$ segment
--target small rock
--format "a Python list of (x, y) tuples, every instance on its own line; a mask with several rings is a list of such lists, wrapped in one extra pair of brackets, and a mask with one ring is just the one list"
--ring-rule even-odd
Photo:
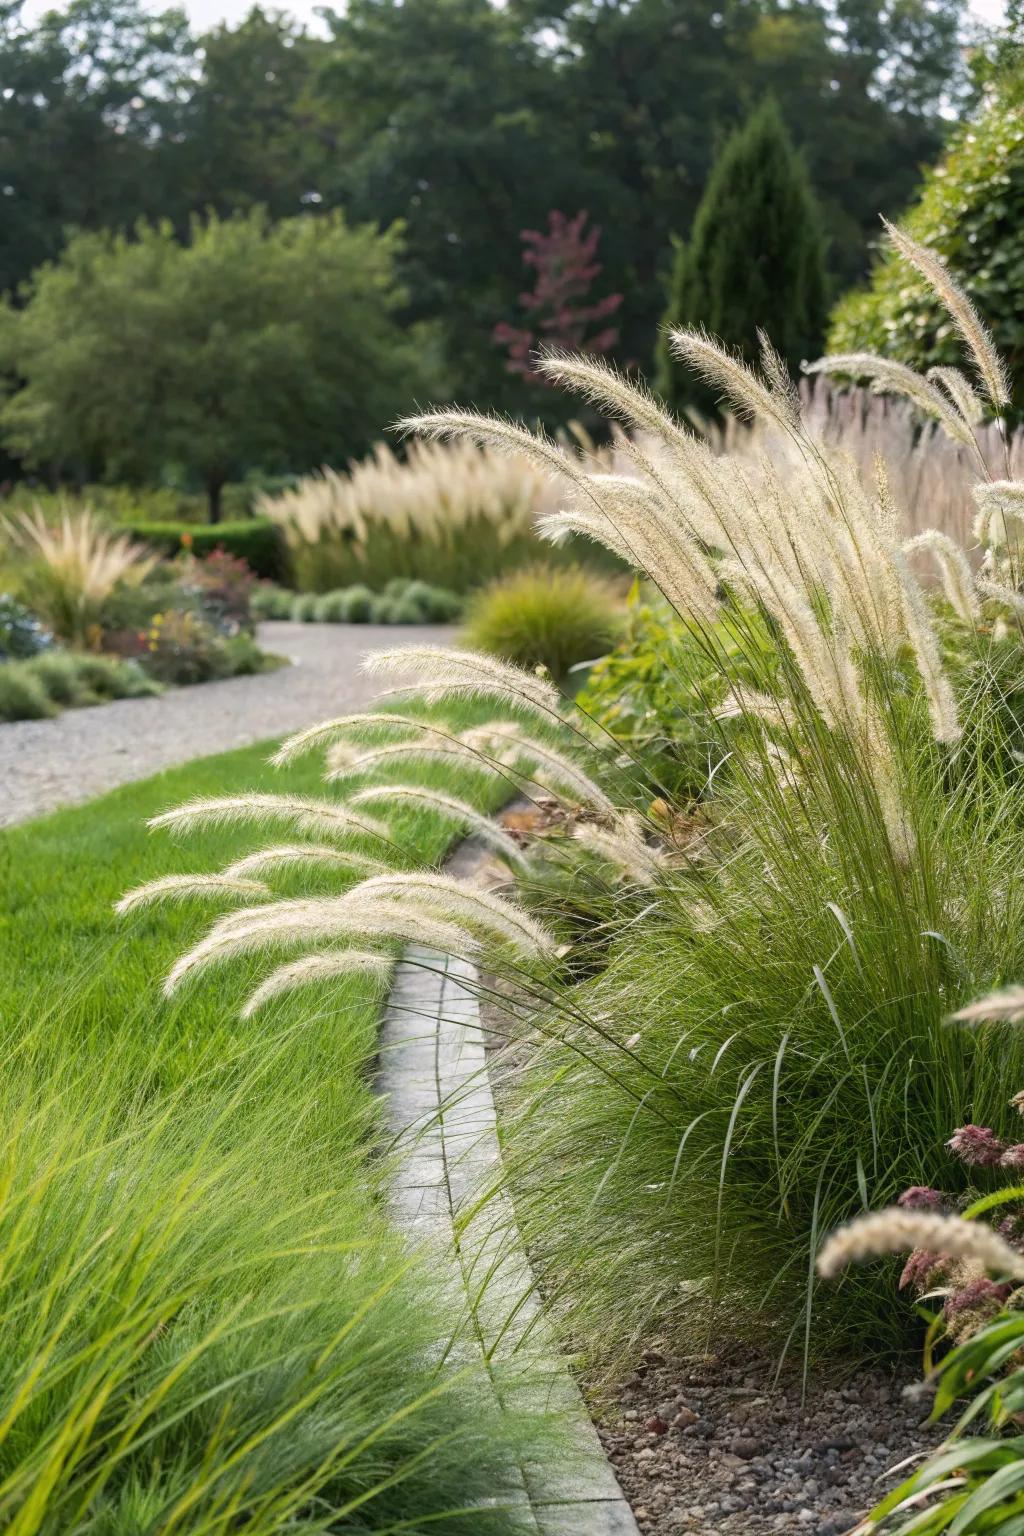
[(646, 1426), (647, 1430), (656, 1435), (661, 1436), (667, 1433), (669, 1426), (663, 1418), (658, 1415), (654, 1415), (646, 1421)]
[(671, 1427), (679, 1429), (697, 1424), (699, 1415), (687, 1406), (683, 1405), (674, 1416), (671, 1422)]

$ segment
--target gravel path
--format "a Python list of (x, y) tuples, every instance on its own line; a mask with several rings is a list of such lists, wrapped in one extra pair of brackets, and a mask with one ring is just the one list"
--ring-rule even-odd
[(380, 681), (365, 677), (358, 668), (363, 655), (370, 650), (402, 644), (450, 642), (453, 632), (449, 627), (314, 625), (274, 622), (260, 625), (258, 638), (264, 649), (286, 657), (293, 664), (277, 671), (174, 690), (159, 697), (117, 701), (90, 708), (68, 710), (53, 720), (0, 723), (0, 826), (9, 825), (94, 796), (188, 760), (236, 748), (309, 725), (325, 717), (361, 707), (380, 693)]

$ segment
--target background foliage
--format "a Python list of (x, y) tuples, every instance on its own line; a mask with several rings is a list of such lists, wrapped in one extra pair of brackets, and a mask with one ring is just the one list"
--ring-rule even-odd
[[(982, 114), (959, 130), (944, 157), (926, 177), (923, 193), (904, 222), (911, 235), (936, 250), (958, 274), (988, 324), (1016, 382), (1015, 407), (1024, 408), (1021, 380), (1024, 375), (1024, 171), (1024, 71), (1017, 65), (1002, 76)], [(835, 310), (828, 344), (831, 351), (880, 351), (918, 367), (959, 362), (960, 353), (953, 329), (923, 281), (889, 252), (876, 264), (869, 286), (846, 297)]]

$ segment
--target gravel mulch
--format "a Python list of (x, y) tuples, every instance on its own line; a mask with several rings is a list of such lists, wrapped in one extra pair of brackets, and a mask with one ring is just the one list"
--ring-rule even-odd
[(607, 1454), (644, 1536), (766, 1536), (770, 1533), (811, 1533), (815, 1536), (843, 1536), (907, 1471), (892, 1473), (897, 1463), (940, 1442), (943, 1430), (926, 1424), (930, 1403), (910, 1373), (898, 1377), (873, 1368), (862, 1369), (839, 1386), (812, 1382), (802, 1405), (799, 1382), (771, 1390), (772, 1370), (767, 1363), (746, 1358), (674, 1356), (649, 1350), (598, 1427)]
[(272, 672), (177, 689), (157, 697), (116, 701), (89, 708), (68, 710), (53, 720), (0, 723), (0, 826), (9, 825), (94, 796), (188, 760), (248, 745), (369, 704), (381, 691), (380, 680), (363, 676), (358, 667), (366, 652), (384, 647), (421, 643), (450, 643), (454, 633), (450, 627), (318, 625), (272, 622), (261, 625), (257, 636), (263, 649), (286, 657), (292, 665)]

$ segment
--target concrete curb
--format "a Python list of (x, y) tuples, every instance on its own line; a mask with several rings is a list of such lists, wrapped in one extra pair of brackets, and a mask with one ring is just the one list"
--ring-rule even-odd
[(453, 1292), (468, 1309), (482, 1359), (501, 1363), (501, 1373), (490, 1378), (500, 1405), (554, 1413), (567, 1432), (569, 1452), (557, 1465), (519, 1463), (519, 1480), (526, 1528), (547, 1536), (638, 1536), (638, 1529), (575, 1384), (547, 1326), (537, 1294), (535, 1279), (517, 1232), (511, 1200), (499, 1191), (478, 1204), (473, 1196), (500, 1180), (501, 1156), (477, 998), (478, 971), (467, 962), (411, 947), (398, 967), (382, 1027), (379, 1087), (387, 1099), (386, 1115), (399, 1157), (391, 1201), (396, 1222), (415, 1241), (433, 1241), (451, 1260)]

